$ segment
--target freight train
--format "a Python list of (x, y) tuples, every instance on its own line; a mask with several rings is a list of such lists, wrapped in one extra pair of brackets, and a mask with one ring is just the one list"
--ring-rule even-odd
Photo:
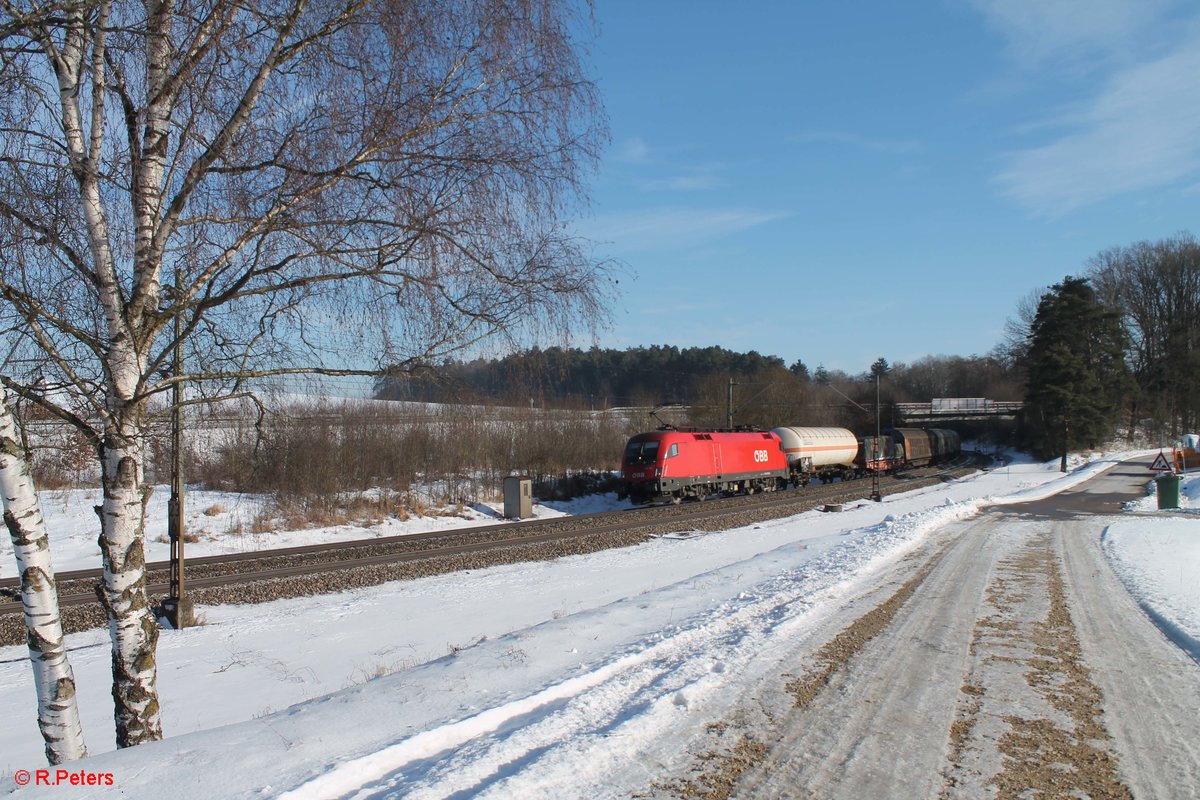
[(623, 457), (621, 495), (639, 503), (662, 499), (678, 502), (719, 493), (755, 493), (806, 485), (813, 479), (846, 479), (874, 472), (889, 473), (899, 469), (937, 463), (959, 455), (961, 447), (958, 433), (947, 429), (896, 428), (879, 437), (857, 437), (848, 429), (815, 427), (777, 427), (770, 431), (752, 430), (705, 431), (669, 428), (635, 435), (627, 443)]

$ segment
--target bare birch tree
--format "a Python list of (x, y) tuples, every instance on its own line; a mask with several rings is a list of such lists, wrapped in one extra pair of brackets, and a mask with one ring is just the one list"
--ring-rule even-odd
[(21, 585), (21, 597), (38, 704), (38, 721), (49, 763), (54, 764), (85, 757), (87, 753), (77, 706), (74, 675), (67, 656), (47, 532), (25, 451), (4, 388), (0, 384), (0, 492), (3, 496), (4, 520), (12, 541)]
[[(603, 317), (607, 272), (564, 229), (605, 132), (596, 94), (581, 66), (576, 35), (589, 30), (589, 10), (550, 0), (169, 0), (147, 4), (117, 0), (0, 0), (0, 322), (25, 369), (4, 379), (9, 389), (86, 432), (99, 454), (104, 488), (100, 539), (105, 575), (98, 593), (110, 619), (118, 746), (161, 738), (155, 655), (158, 632), (146, 593), (144, 547), (146, 430), (175, 381), (204, 387), (208, 398), (245, 392), (249, 379), (285, 374), (368, 375), (386, 364), (409, 368), (496, 336), (516, 339)], [(171, 352), (180, 340), (190, 353), (184, 374), (170, 374)]]

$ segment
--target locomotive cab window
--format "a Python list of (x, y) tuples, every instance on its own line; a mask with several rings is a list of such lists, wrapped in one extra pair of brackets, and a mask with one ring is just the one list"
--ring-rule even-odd
[(631, 441), (628, 445), (625, 456), (628, 464), (635, 465), (646, 465), (656, 463), (660, 442), (658, 441)]
[(670, 447), (666, 455), (667, 459), (673, 458), (679, 454), (679, 447), (678, 443), (673, 443)]

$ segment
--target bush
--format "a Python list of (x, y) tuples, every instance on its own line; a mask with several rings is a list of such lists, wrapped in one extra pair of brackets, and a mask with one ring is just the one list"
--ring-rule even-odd
[(292, 407), (257, 426), (239, 419), (222, 422), (223, 435), (187, 468), (190, 476), (207, 488), (274, 495), (280, 508), (303, 509), (310, 518), (340, 519), (346, 514), (348, 497), (370, 491), (385, 499), (371, 513), (393, 513), (398, 495), (412, 504), (418, 494), (437, 506), (501, 499), (503, 478), (514, 473), (532, 476), (538, 498), (563, 499), (614, 487), (610, 471), (618, 468), (624, 441), (639, 428), (624, 418), (586, 411), (548, 411), (499, 407), (436, 406), (376, 402)]

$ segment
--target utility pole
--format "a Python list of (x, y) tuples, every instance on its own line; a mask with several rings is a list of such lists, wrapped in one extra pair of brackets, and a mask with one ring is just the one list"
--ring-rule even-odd
[(730, 404), (728, 404), (728, 414), (726, 418), (726, 427), (732, 431), (733, 427), (733, 387), (742, 385), (730, 378)]
[(725, 418), (725, 426), (732, 431), (733, 427), (733, 387), (738, 385), (733, 382), (733, 378), (730, 378), (730, 404), (728, 404), (728, 413)]
[(876, 401), (875, 405), (876, 435), (873, 444), (874, 459), (876, 467), (871, 470), (872, 480), (872, 490), (871, 499), (876, 502), (881, 502), (882, 499), (879, 482), (879, 472), (878, 465), (880, 453), (879, 448), (881, 436), (880, 417), (880, 383), (881, 371), (876, 371)]
[(177, 282), (175, 289), (176, 314), (174, 320), (173, 375), (176, 379), (172, 388), (172, 463), (171, 496), (168, 502), (168, 536), (170, 544), (170, 582), (169, 595), (163, 605), (171, 624), (177, 629), (182, 629), (192, 622), (194, 618), (192, 601), (185, 597), (184, 560), (184, 514), (185, 486), (183, 464), (184, 447), (182, 409), (183, 396), (182, 383), (178, 378), (183, 374), (182, 351), (182, 310), (179, 306), (181, 295)]

